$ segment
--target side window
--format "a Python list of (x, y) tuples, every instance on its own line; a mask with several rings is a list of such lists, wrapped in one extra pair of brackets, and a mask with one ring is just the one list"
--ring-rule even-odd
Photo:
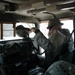
[(45, 36), (46, 37), (48, 38), (48, 31), (47, 27), (48, 25), (48, 21), (47, 21), (40, 23), (40, 30)]
[[(22, 39), (22, 37), (19, 37), (16, 33), (14, 27), (19, 26), (17, 25), (22, 25), (27, 28), (30, 28), (35, 27), (35, 24), (31, 23), (27, 23), (22, 22), (18, 23), (14, 23), (16, 24), (10, 23), (2, 23), (2, 25), (0, 25), (0, 29), (2, 27), (1, 33), (0, 31), (1, 40), (9, 40), (18, 39)], [(30, 35), (33, 36), (33, 35), (34, 34)]]
[(20, 23), (16, 23), (16, 26), (22, 25), (27, 28), (30, 28), (35, 27), (35, 24), (31, 23), (27, 23), (21, 22)]
[(73, 28), (73, 20), (63, 20), (65, 21), (60, 21), (65, 25), (62, 25), (62, 28), (66, 28), (70, 30), (70, 34), (72, 32)]
[[(65, 21), (60, 21), (65, 25), (62, 25), (62, 28), (66, 28), (69, 29), (70, 33), (72, 33), (73, 29), (73, 20), (63, 20)], [(74, 38), (74, 34), (72, 34), (73, 40)]]
[(13, 24), (11, 23), (3, 23), (3, 31), (2, 36), (3, 34), (3, 40), (7, 40), (13, 37), (14, 37), (14, 31)]

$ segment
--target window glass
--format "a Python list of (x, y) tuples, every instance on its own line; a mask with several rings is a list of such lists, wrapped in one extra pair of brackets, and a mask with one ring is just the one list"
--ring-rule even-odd
[(43, 23), (40, 23), (40, 30), (44, 35), (44, 36), (48, 38), (48, 32), (47, 25), (48, 27), (48, 22), (47, 21)]
[[(20, 37), (16, 34), (15, 38), (14, 35), (14, 31), (13, 24), (8, 24), (4, 23), (3, 26), (3, 40), (9, 40), (18, 39), (22, 39), (22, 37)], [(18, 22), (20, 23), (16, 23), (16, 26), (22, 25), (27, 28), (31, 28), (36, 26), (34, 25), (36, 24), (30, 23)], [(34, 36), (34, 33), (33, 33), (29, 36), (32, 37)]]
[(16, 26), (22, 25), (27, 28), (31, 28), (36, 26), (34, 25), (36, 24), (30, 23), (18, 22), (20, 23), (16, 23)]
[[(69, 29), (70, 33), (72, 33), (73, 29), (73, 20), (63, 20), (65, 21), (60, 21), (65, 25), (62, 25), (62, 28), (66, 28)], [(74, 38), (74, 34), (72, 34), (73, 40)]]
[(8, 24), (4, 23), (3, 26), (3, 40), (5, 40), (9, 39), (14, 36), (14, 31), (13, 24)]
[(70, 30), (70, 34), (72, 32), (73, 28), (73, 20), (66, 20), (64, 21), (60, 21), (65, 25), (62, 25), (62, 28), (66, 28)]

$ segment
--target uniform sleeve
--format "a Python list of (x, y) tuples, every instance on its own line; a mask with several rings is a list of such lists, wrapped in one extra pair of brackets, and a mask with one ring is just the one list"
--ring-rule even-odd
[(37, 42), (37, 44), (45, 50), (45, 57), (46, 61), (45, 59), (46, 65), (50, 65), (52, 63), (54, 54), (53, 52), (54, 48), (53, 44), (51, 43), (49, 39), (46, 38), (43, 34), (44, 33), (41, 33), (40, 31), (36, 33), (35, 37), (34, 37)]
[(40, 30), (37, 30), (36, 34), (34, 38), (36, 39), (39, 46), (40, 46), (45, 50), (53, 50), (53, 45), (50, 41), (50, 40), (46, 38), (43, 34), (43, 33), (40, 32)]

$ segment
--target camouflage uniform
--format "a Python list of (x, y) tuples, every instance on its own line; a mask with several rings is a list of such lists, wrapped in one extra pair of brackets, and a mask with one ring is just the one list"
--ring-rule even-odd
[[(36, 35), (34, 37), (34, 42), (37, 42), (38, 45), (42, 47), (45, 51), (45, 53), (46, 59), (45, 57), (47, 64), (51, 65), (49, 64), (52, 64), (53, 58), (55, 53), (59, 51), (56, 51), (57, 48), (61, 46), (65, 38), (65, 37), (61, 32), (57, 31), (54, 32), (54, 35), (51, 39), (51, 36), (48, 40), (40, 31), (41, 30), (36, 29), (36, 32), (35, 30)], [(60, 38), (61, 38), (61, 39), (60, 40)], [(52, 40), (52, 41), (51, 42), (51, 40)], [(35, 44), (34, 43), (34, 45), (35, 45)]]
[[(69, 44), (68, 48), (70, 52), (74, 50), (74, 48), (73, 37), (71, 36), (68, 42), (69, 42)], [(66, 39), (68, 39), (70, 35), (70, 31), (67, 29), (60, 29), (58, 30), (66, 36)]]
[(44, 75), (75, 75), (75, 65), (72, 64), (68, 62), (64, 61), (60, 60), (62, 61), (58, 61), (54, 63), (49, 67)]

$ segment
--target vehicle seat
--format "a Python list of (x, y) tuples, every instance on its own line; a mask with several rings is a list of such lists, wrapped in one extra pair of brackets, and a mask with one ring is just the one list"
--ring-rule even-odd
[(71, 52), (73, 53), (72, 60), (72, 62), (75, 66), (75, 50)]
[(58, 54), (54, 57), (53, 62), (61, 60), (64, 60), (68, 62), (73, 63), (75, 64), (75, 59), (74, 61), (75, 55), (75, 50), (71, 51), (71, 52), (66, 48), (64, 49), (63, 47), (63, 51)]

